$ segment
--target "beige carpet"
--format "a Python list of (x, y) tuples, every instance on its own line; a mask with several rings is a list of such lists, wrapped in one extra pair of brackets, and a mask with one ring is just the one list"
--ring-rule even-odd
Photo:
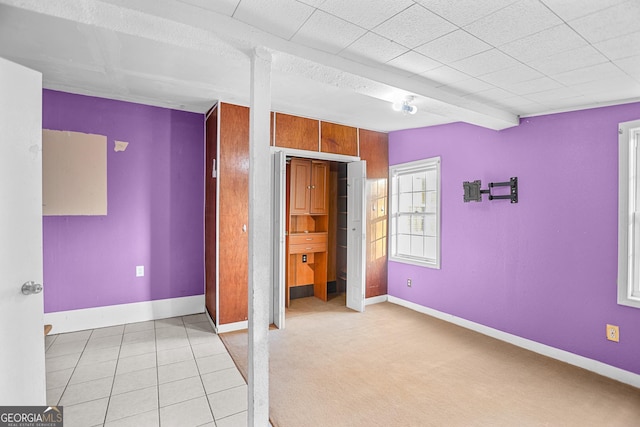
[[(270, 330), (270, 416), (274, 427), (337, 426), (640, 426), (640, 390), (476, 333), (389, 303), (368, 306), (363, 314), (346, 309), (342, 297), (324, 303), (312, 297), (293, 301), (286, 318), (286, 330)], [(247, 331), (220, 335), (245, 378), (247, 363)]]

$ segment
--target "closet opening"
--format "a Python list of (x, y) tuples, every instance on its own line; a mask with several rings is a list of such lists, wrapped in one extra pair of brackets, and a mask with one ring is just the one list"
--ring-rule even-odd
[(342, 162), (288, 157), (286, 169), (286, 248), (285, 305), (288, 309), (300, 298), (315, 297), (325, 302), (340, 297), (344, 298), (347, 288), (347, 164)]

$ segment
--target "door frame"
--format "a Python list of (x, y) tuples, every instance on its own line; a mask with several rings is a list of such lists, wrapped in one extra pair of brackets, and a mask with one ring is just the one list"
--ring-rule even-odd
[[(323, 160), (344, 163), (358, 162), (362, 159), (357, 156), (342, 155), (338, 154), (308, 151), (283, 147), (271, 146), (272, 158), (276, 152), (282, 152), (284, 158), (289, 157), (296, 157), (317, 160)], [(275, 322), (279, 307), (274, 306), (285, 299), (286, 285), (284, 281), (279, 280), (280, 274), (284, 277), (285, 273), (285, 257), (281, 257), (279, 264), (274, 259), (273, 266), (273, 278), (272, 282), (273, 290), (273, 302), (270, 306), (270, 320)], [(284, 235), (278, 236), (275, 229), (273, 231), (274, 246), (280, 243), (280, 247), (274, 247), (274, 252), (285, 253), (284, 245), (286, 240)], [(280, 198), (277, 198), (278, 194), (274, 193), (272, 189), (274, 196), (273, 203), (277, 206), (286, 203), (286, 190), (279, 193)], [(362, 245), (362, 251), (361, 255), (366, 261), (366, 245)], [(286, 214), (283, 208), (281, 221), (284, 224)], [(286, 161), (285, 163), (283, 175), (283, 183), (286, 179)], [(362, 287), (363, 296), (366, 290), (363, 276)], [(283, 320), (281, 325), (284, 325), (284, 310), (279, 314)], [(272, 170), (272, 178), (275, 173), (275, 170)], [(271, 185), (275, 185), (274, 180)]]

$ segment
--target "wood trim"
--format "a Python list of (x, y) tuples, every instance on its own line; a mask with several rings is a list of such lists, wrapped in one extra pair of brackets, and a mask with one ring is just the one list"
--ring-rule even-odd
[(217, 204), (216, 200), (217, 196), (217, 178), (213, 178), (213, 161), (217, 160), (218, 124), (218, 109), (215, 108), (206, 119), (205, 128), (206, 147), (205, 162), (205, 247), (205, 306), (211, 318), (216, 320), (216, 291), (217, 279), (216, 269), (217, 231), (216, 226), (217, 218), (216, 214)]

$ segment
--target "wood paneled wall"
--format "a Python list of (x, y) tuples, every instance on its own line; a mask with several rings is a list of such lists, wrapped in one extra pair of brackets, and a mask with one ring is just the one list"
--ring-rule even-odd
[(219, 324), (232, 323), (247, 320), (248, 316), (248, 229), (243, 230), (243, 226), (248, 227), (248, 194), (249, 146), (249, 108), (222, 103), (220, 103), (220, 136), (221, 140), (219, 158), (219, 213), (220, 217), (218, 234), (219, 247)]
[[(206, 303), (207, 309), (218, 326), (248, 320), (248, 229), (243, 232), (243, 226), (248, 227), (249, 112), (249, 108), (221, 102), (207, 121), (206, 211), (205, 215)], [(387, 294), (386, 238), (388, 226), (386, 218), (387, 204), (386, 188), (388, 177), (388, 139), (386, 134), (305, 118), (276, 113), (272, 115), (273, 136), (272, 144), (314, 152), (325, 152), (355, 156), (359, 154), (362, 159), (367, 161), (367, 205), (371, 210), (368, 214), (368, 227), (367, 232), (370, 237), (367, 252), (366, 297)], [(217, 178), (211, 178), (213, 160), (217, 157)], [(218, 199), (218, 229), (216, 229), (216, 195)], [(338, 275), (339, 271), (331, 271), (332, 278)], [(220, 137), (219, 148), (217, 138), (218, 132)], [(216, 265), (216, 249), (219, 259)], [(219, 271), (216, 282), (216, 267)], [(216, 302), (219, 308), (216, 313)]]
[(388, 134), (360, 129), (359, 139), (360, 143), (360, 158), (367, 161), (367, 191), (366, 195), (367, 219), (367, 251), (366, 274), (366, 291), (365, 296), (368, 298), (387, 294), (387, 280), (388, 216), (388, 175), (389, 171), (388, 150)]

